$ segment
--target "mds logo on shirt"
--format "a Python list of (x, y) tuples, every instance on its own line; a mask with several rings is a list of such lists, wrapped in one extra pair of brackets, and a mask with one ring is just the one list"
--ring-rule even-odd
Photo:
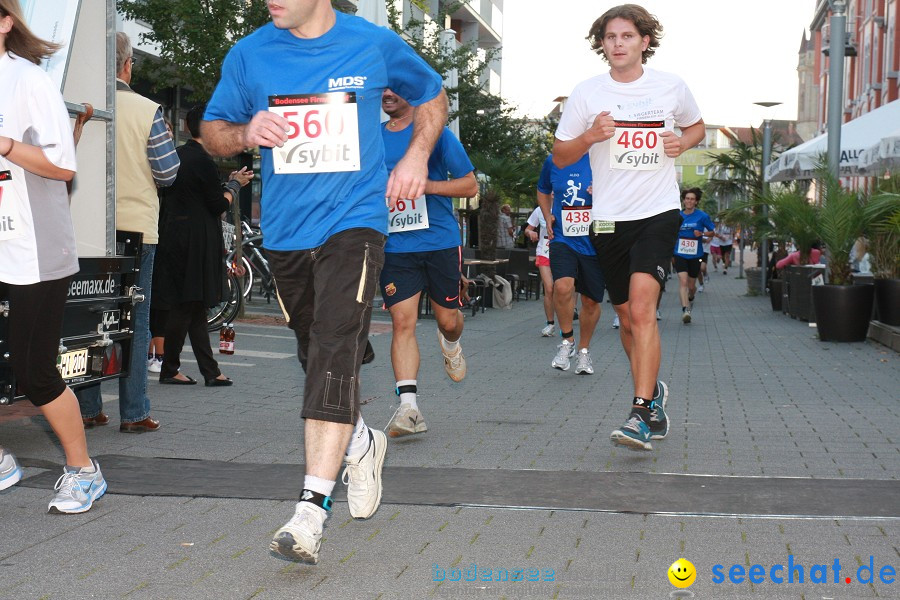
[(363, 88), (365, 84), (367, 77), (363, 76), (342, 76), (344, 77), (329, 78), (328, 87), (329, 90), (352, 88)]

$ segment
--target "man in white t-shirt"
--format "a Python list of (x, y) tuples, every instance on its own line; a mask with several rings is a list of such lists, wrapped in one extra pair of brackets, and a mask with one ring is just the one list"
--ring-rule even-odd
[(546, 318), (546, 325), (541, 332), (542, 336), (547, 337), (554, 335), (555, 329), (553, 294), (553, 281), (550, 267), (548, 235), (546, 223), (540, 207), (536, 207), (528, 217), (525, 232), (526, 237), (536, 244), (536, 258), (535, 263), (540, 275), (544, 292), (544, 310)]
[[(681, 221), (674, 159), (704, 139), (705, 129), (699, 109), (687, 86), (678, 76), (645, 68), (644, 64), (659, 45), (662, 29), (657, 19), (641, 7), (629, 4), (611, 8), (592, 24), (588, 37), (594, 50), (610, 64), (610, 71), (579, 84), (569, 97), (557, 131), (553, 152), (556, 166), (572, 164), (589, 151), (594, 180), (591, 237), (603, 271), (609, 297), (621, 322), (620, 337), (632, 369), (634, 392), (631, 411), (624, 425), (610, 434), (612, 443), (637, 450), (652, 450), (650, 440), (664, 438), (670, 426), (664, 410), (668, 392), (666, 384), (657, 380), (660, 362), (660, 340), (655, 314), (657, 300), (668, 270)], [(675, 134), (674, 127), (680, 127), (681, 135)]]

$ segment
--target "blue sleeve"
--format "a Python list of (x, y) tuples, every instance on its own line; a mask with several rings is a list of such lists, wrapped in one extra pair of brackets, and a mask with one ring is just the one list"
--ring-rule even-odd
[(457, 179), (462, 177), (473, 171), (474, 167), (461, 143), (449, 129), (445, 128), (440, 140), (444, 166), (449, 173), (452, 179)]
[(537, 187), (538, 191), (544, 194), (552, 194), (552, 181), (551, 177), (552, 165), (552, 159), (549, 155), (542, 166)]
[(715, 225), (712, 221), (710, 217), (706, 215), (702, 224), (705, 226), (706, 230), (716, 231), (715, 230)]
[(235, 46), (228, 53), (223, 63), (221, 77), (207, 106), (203, 119), (208, 121), (217, 120), (222, 120), (233, 123), (246, 123), (250, 121), (253, 115), (251, 102), (244, 84), (244, 63), (241, 54), (240, 46)]
[(173, 141), (166, 128), (161, 109), (157, 109), (148, 139), (147, 148), (147, 154), (153, 178), (159, 187), (168, 187), (174, 183), (180, 166), (180, 160), (176, 152)]
[(440, 75), (426, 62), (399, 36), (386, 28), (382, 28), (382, 38), (379, 46), (387, 69), (388, 81), (388, 87), (413, 106), (418, 106), (431, 100), (438, 96), (442, 88), (442, 80)]

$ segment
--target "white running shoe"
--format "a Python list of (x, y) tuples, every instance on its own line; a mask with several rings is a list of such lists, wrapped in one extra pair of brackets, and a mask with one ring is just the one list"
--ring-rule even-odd
[(444, 343), (445, 339), (439, 329), (438, 336), (440, 348), (444, 359), (444, 364), (445, 370), (452, 381), (458, 382), (465, 378), (467, 371), (467, 366), (465, 358), (462, 351), (461, 345), (458, 346), (456, 352), (451, 355), (444, 348)]
[(691, 323), (692, 318), (690, 309), (686, 310), (684, 310), (682, 316), (682, 320), (684, 324), (688, 324)]
[(612, 327), (615, 329), (619, 329), (620, 325), (620, 320), (618, 315), (616, 315), (613, 322)]
[(162, 365), (162, 359), (157, 357), (148, 358), (148, 372), (155, 373), (160, 373)]
[(382, 494), (382, 471), (385, 458), (387, 443), (387, 438), (383, 432), (369, 428), (370, 439), (369, 449), (359, 458), (354, 460), (344, 458), (345, 467), (342, 478), (343, 483), (348, 486), (347, 491), (347, 499), (351, 517), (358, 519), (366, 519), (372, 516), (380, 505)]
[(594, 371), (589, 350), (586, 347), (578, 351), (576, 361), (575, 374), (593, 374)]
[(558, 347), (558, 351), (551, 364), (552, 367), (565, 371), (570, 368), (570, 359), (575, 356), (576, 352), (574, 343), (569, 343), (564, 340)]
[(87, 473), (84, 467), (76, 472), (70, 472), (64, 468), (64, 474), (57, 480), (54, 489), (58, 492), (48, 506), (48, 512), (58, 514), (73, 514), (87, 512), (92, 506), (93, 502), (101, 497), (107, 491), (107, 484), (96, 461), (92, 460), (93, 470)]
[(324, 522), (329, 513), (323, 509), (309, 502), (297, 502), (295, 510), (295, 514), (287, 523), (276, 532), (270, 544), (271, 551), (288, 559), (313, 564), (317, 563), (322, 539)]
[(22, 471), (13, 454), (3, 449), (0, 449), (0, 490), (7, 489), (21, 480), (22, 476)]
[(401, 404), (388, 424), (388, 435), (391, 437), (400, 437), (420, 433), (427, 431), (427, 426), (419, 410), (410, 406), (405, 406)]
[(541, 331), (541, 335), (544, 337), (552, 337), (555, 333), (555, 324), (547, 324)]
[(656, 320), (659, 321), (662, 319), (660, 311), (657, 308), (656, 313)]
[(698, 293), (703, 293), (704, 291), (704, 286), (705, 285), (702, 284), (698, 285), (697, 290)]

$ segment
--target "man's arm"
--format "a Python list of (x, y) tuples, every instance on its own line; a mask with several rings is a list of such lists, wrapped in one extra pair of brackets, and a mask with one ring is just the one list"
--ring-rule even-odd
[(661, 136), (663, 140), (665, 153), (667, 157), (676, 158), (689, 149), (697, 145), (705, 136), (705, 126), (704, 122), (701, 118), (697, 123), (682, 129), (682, 135), (678, 136), (674, 132), (668, 131), (662, 133)]
[(260, 111), (247, 123), (233, 123), (223, 120), (201, 121), (201, 135), (205, 148), (211, 155), (221, 157), (229, 157), (238, 154), (246, 149), (258, 146), (269, 147), (281, 147), (288, 139), (289, 124), (285, 118), (270, 111)]
[(615, 120), (608, 111), (602, 111), (594, 120), (592, 126), (577, 137), (566, 141), (555, 138), (553, 149), (553, 163), (558, 167), (562, 168), (576, 162), (587, 152), (593, 144), (605, 141), (611, 138), (615, 132)]
[(449, 197), (462, 198), (470, 198), (475, 196), (478, 191), (478, 187), (474, 172), (470, 172), (465, 176), (445, 181), (437, 181), (427, 180), (425, 186), (425, 193)]
[(553, 224), (556, 218), (551, 214), (552, 199), (552, 195), (543, 193), (539, 191), (537, 193), (537, 202), (547, 224), (547, 236), (549, 240), (553, 240)]
[(180, 164), (180, 160), (175, 150), (174, 143), (166, 128), (162, 115), (161, 109), (157, 109), (147, 142), (147, 155), (153, 177), (158, 187), (167, 187), (172, 185), (176, 178)]
[(447, 96), (442, 88), (440, 92), (435, 98), (416, 107), (413, 136), (407, 151), (391, 172), (388, 182), (386, 196), (389, 206), (393, 207), (398, 199), (416, 198), (424, 194), (427, 180), (427, 161), (447, 119), (448, 109)]

